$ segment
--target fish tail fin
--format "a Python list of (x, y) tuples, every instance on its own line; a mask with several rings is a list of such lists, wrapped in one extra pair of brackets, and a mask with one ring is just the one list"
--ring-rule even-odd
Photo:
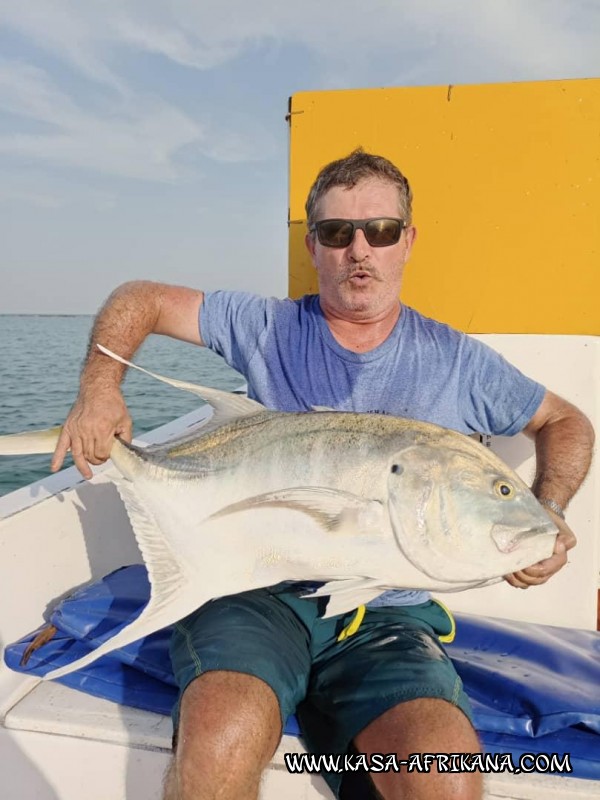
[(0, 436), (0, 455), (23, 455), (53, 453), (55, 449), (62, 430), (62, 425), (47, 429), (4, 435)]

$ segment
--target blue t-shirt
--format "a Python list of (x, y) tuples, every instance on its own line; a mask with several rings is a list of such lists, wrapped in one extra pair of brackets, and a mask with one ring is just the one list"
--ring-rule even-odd
[[(298, 300), (267, 298), (247, 293), (219, 291), (206, 293), (200, 314), (200, 334), (205, 345), (223, 357), (228, 364), (246, 377), (249, 396), (270, 408), (285, 411), (307, 411), (316, 405), (347, 411), (380, 413), (426, 421), (467, 434), (476, 432), (500, 435), (514, 435), (524, 428), (540, 405), (545, 392), (544, 387), (525, 376), (496, 352), (482, 343), (444, 324), (434, 321), (404, 305), (393, 331), (381, 345), (365, 353), (355, 353), (344, 348), (335, 340), (323, 315), (317, 295), (307, 295)], [(428, 593), (395, 591), (386, 593), (370, 605), (418, 603), (428, 598)]]

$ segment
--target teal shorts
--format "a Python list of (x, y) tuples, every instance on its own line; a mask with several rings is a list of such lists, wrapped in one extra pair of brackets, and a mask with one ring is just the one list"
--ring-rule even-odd
[[(176, 625), (171, 647), (171, 656), (180, 696), (191, 681), (203, 673), (216, 670), (236, 671), (259, 677), (272, 688), (278, 699), (283, 725), (289, 714), (296, 712), (305, 745), (313, 753), (346, 753), (358, 733), (384, 712), (401, 702), (423, 697), (444, 699), (458, 707), (470, 718), (470, 707), (460, 679), (439, 640), (450, 641), (454, 631), (454, 620), (444, 607), (434, 600), (418, 605), (359, 609), (350, 613), (323, 619), (324, 598), (299, 598), (297, 587), (284, 584), (211, 601)], [(339, 797), (341, 774), (323, 774), (335, 794)], [(173, 713), (175, 731), (178, 718), (178, 703)]]

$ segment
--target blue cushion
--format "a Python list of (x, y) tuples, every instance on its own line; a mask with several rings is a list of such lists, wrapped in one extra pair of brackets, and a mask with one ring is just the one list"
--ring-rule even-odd
[[(574, 777), (600, 779), (600, 633), (463, 615), (457, 615), (457, 639), (447, 647), (473, 706), (475, 726), (487, 751), (502, 753), (570, 753)], [(20, 666), (21, 655), (37, 631), (9, 646), (5, 652), (5, 661), (12, 669), (40, 676), (79, 657), (111, 636), (141, 612), (150, 594), (145, 566), (133, 565), (116, 571), (64, 600), (50, 618), (59, 631), (50, 642), (34, 652), (25, 668)], [(83, 669), (57, 680), (65, 685), (130, 706), (168, 715), (177, 695), (169, 657), (170, 627), (145, 638), (113, 652)], [(296, 718), (289, 718), (284, 732), (299, 734)]]

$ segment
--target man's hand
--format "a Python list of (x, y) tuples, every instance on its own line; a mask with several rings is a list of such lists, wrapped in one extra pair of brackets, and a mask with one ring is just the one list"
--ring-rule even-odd
[(546, 507), (545, 510), (559, 529), (552, 556), (527, 568), (505, 576), (504, 579), (513, 587), (525, 589), (530, 586), (543, 584), (567, 563), (567, 552), (575, 546), (577, 541), (575, 535), (563, 519)]
[(202, 345), (199, 329), (199, 316), (204, 294), (198, 290), (147, 281), (130, 281), (117, 288), (108, 299), (96, 317), (90, 337), (87, 359), (82, 372), (79, 395), (64, 424), (50, 467), (55, 473), (62, 465), (66, 454), (70, 449), (76, 466), (86, 480), (92, 477), (90, 464), (99, 465), (109, 458), (115, 435), (130, 442), (132, 433), (132, 424), (119, 385), (125, 371), (124, 366), (103, 354), (96, 347), (97, 342), (130, 360), (149, 333), (160, 334)]
[(78, 397), (65, 422), (51, 462), (51, 469), (54, 473), (61, 468), (66, 454), (70, 449), (75, 464), (85, 479), (89, 479), (93, 476), (89, 464), (98, 465), (105, 462), (109, 457), (114, 439), (117, 435), (127, 441), (131, 441), (132, 431), (132, 423), (120, 389), (115, 386), (98, 390), (89, 389)]

